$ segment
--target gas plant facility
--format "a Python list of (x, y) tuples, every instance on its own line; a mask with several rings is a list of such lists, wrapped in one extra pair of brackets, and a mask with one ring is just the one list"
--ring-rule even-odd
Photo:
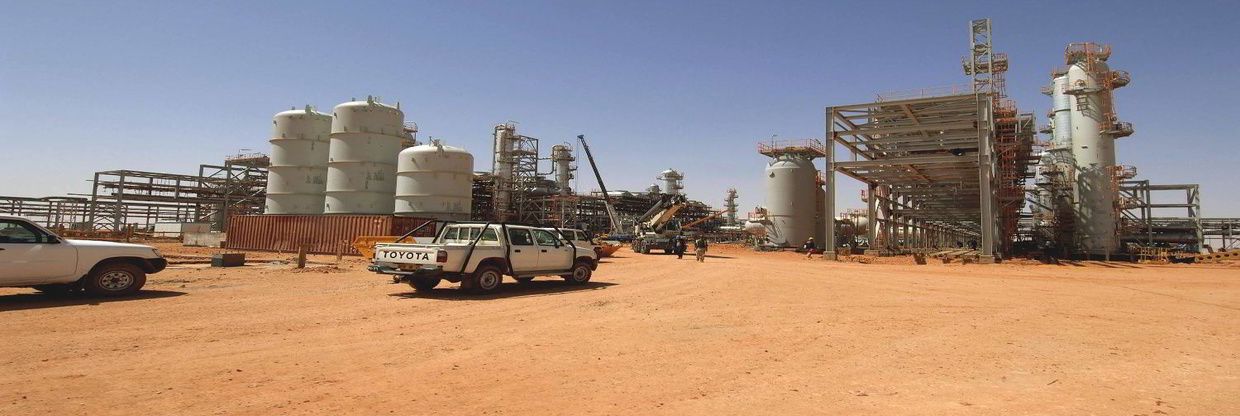
[[(1131, 82), (1129, 73), (1111, 68), (1112, 48), (1099, 43), (1069, 43), (1062, 67), (1053, 71), (1041, 92), (1051, 99), (1044, 129), (1033, 111), (1023, 111), (1007, 95), (1008, 56), (993, 49), (990, 19), (970, 21), (968, 52), (960, 64), (967, 84), (880, 94), (869, 102), (827, 105), (824, 114), (825, 138), (761, 142), (756, 148), (765, 158), (765, 203), (742, 217), (737, 203), (738, 189), (727, 189), (721, 209), (687, 198), (683, 171), (637, 172), (623, 170), (605, 155), (592, 154), (585, 135), (555, 141), (547, 148), (512, 121), (490, 127), (491, 165), (479, 170), (472, 153), (441, 140), (419, 141), (417, 124), (407, 121), (400, 104), (387, 104), (375, 96), (343, 102), (326, 114), (306, 105), (274, 114), (268, 155), (247, 150), (187, 175), (124, 169), (95, 172), (89, 193), (40, 198), (0, 196), (0, 213), (24, 216), (69, 235), (102, 238), (214, 233), (230, 249), (287, 250), (308, 245), (311, 253), (358, 253), (347, 244), (358, 236), (397, 236), (427, 221), (497, 221), (581, 229), (641, 248), (658, 247), (648, 236), (686, 233), (773, 249), (801, 247), (810, 238), (827, 259), (856, 255), (945, 254), (974, 258), (984, 263), (1024, 254), (1061, 258), (1153, 257), (1188, 258), (1219, 249), (1240, 249), (1240, 218), (1203, 218), (1197, 184), (1161, 184), (1137, 177), (1137, 168), (1116, 161), (1115, 144), (1136, 131), (1116, 110), (1116, 92)], [(855, 179), (863, 184), (863, 209), (841, 210), (837, 182)], [(607, 190), (607, 175), (644, 175), (659, 182), (641, 190)]]

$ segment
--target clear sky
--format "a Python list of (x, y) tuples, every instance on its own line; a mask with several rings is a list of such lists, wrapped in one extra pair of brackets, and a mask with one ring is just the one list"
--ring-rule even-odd
[[(520, 133), (541, 138), (544, 151), (581, 133), (588, 137), (610, 188), (641, 190), (668, 166), (684, 171), (689, 196), (720, 206), (727, 187), (738, 187), (744, 211), (763, 202), (762, 158), (754, 143), (777, 134), (782, 139), (822, 137), (824, 106), (872, 101), (875, 93), (966, 82), (959, 61), (967, 51), (969, 19), (992, 17), (996, 48), (1009, 54), (1008, 94), (1045, 124), (1049, 98), (1038, 93), (1070, 41), (1098, 41), (1113, 45), (1112, 67), (1132, 72), (1133, 82), (1116, 93), (1118, 115), (1138, 131), (1117, 144), (1120, 163), (1138, 166), (1140, 176), (1160, 183), (1201, 183), (1206, 216), (1240, 216), (1235, 174), (1240, 105), (1240, 2), (1173, 2), (822, 2), (554, 1), (318, 2), (305, 0), (284, 2), (123, 2), (3, 1), (0, 30), (0, 195), (43, 196), (90, 192), (88, 180), (94, 170), (128, 169), (191, 173), (243, 148), (266, 151), (273, 113), (309, 103), (325, 111), (351, 98), (375, 95), (399, 103), (423, 132), (474, 152), (478, 171), (489, 167), (491, 126), (509, 120), (520, 122)], [(841, 208), (860, 206), (857, 182), (841, 176)], [(582, 189), (596, 188), (583, 160)]]

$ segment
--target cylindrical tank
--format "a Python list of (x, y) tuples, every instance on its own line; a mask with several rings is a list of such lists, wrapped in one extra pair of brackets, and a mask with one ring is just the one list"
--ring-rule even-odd
[(273, 130), (271, 140), (271, 151), (264, 214), (323, 214), (329, 146), (332, 119), (330, 115), (318, 112), (308, 105), (303, 109), (293, 109), (277, 113), (273, 118)]
[(396, 159), (406, 135), (403, 124), (405, 114), (397, 107), (380, 103), (371, 96), (365, 101), (352, 101), (335, 106), (331, 132), (324, 214), (392, 214), (394, 206)]
[(682, 182), (684, 177), (682, 173), (672, 169), (668, 169), (661, 172), (657, 179), (664, 180), (664, 190), (667, 194), (674, 195), (680, 194), (683, 189), (683, 185)]
[(773, 245), (797, 247), (810, 237), (815, 235), (815, 205), (816, 188), (815, 184), (816, 170), (811, 159), (789, 154), (773, 158), (766, 168), (766, 206), (769, 220), (768, 239)]
[(575, 161), (571, 149), (568, 145), (558, 144), (551, 147), (551, 158), (555, 171), (555, 180), (558, 191), (561, 195), (568, 195), (571, 191), (571, 179), (573, 178), (571, 162)]
[(656, 184), (651, 184), (646, 188), (646, 192), (649, 194), (658, 194), (662, 192), (662, 189)]
[(1067, 75), (1070, 108), (1071, 138), (1072, 157), (1075, 165), (1076, 190), (1077, 202), (1074, 214), (1076, 239), (1082, 251), (1099, 254), (1115, 252), (1117, 248), (1115, 200), (1116, 193), (1112, 185), (1112, 168), (1115, 164), (1114, 137), (1105, 132), (1112, 106), (1110, 91), (1105, 89), (1101, 80), (1096, 79), (1095, 74), (1110, 74), (1105, 61), (1095, 58), (1090, 62), (1085, 59), (1070, 63)]
[(1056, 72), (1051, 84), (1052, 90), (1052, 135), (1051, 148), (1070, 148), (1072, 144), (1072, 130), (1071, 103), (1074, 97), (1066, 93), (1069, 82), (1067, 72)]
[(428, 144), (411, 147), (399, 152), (397, 165), (395, 203), (394, 210), (395, 215), (437, 219), (442, 220), (469, 220), (471, 215), (472, 194), (473, 156), (463, 149), (444, 145), (437, 139)]
[(745, 232), (757, 237), (761, 238), (766, 236), (767, 230), (767, 226), (761, 222), (749, 221), (745, 221), (742, 227)]

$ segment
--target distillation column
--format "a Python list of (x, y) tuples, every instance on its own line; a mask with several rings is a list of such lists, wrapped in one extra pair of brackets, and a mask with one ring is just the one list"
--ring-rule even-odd
[(554, 176), (557, 189), (560, 195), (568, 195), (572, 193), (571, 182), (573, 178), (573, 170), (572, 163), (575, 159), (569, 146), (562, 144), (558, 144), (551, 147), (551, 159), (553, 168), (555, 172)]
[(677, 171), (673, 169), (667, 169), (660, 174), (656, 179), (663, 180), (664, 182), (664, 192), (670, 195), (676, 195), (680, 194), (684, 187), (682, 182), (684, 177), (683, 173)]
[(727, 191), (727, 195), (725, 199), (725, 212), (726, 224), (730, 226), (734, 226), (738, 224), (737, 214), (738, 206), (736, 201), (738, 197), (736, 188), (729, 188)]
[(494, 207), (497, 220), (505, 220), (510, 210), (515, 168), (515, 162), (513, 158), (514, 145), (516, 136), (516, 129), (514, 124), (501, 124), (494, 127), (493, 160), (492, 172), (495, 177)]
[(1113, 109), (1112, 90), (1127, 83), (1127, 73), (1110, 70), (1106, 62), (1110, 55), (1110, 47), (1091, 43), (1075, 43), (1069, 45), (1065, 53), (1065, 59), (1068, 64), (1066, 94), (1070, 96), (1071, 152), (1075, 169), (1076, 198), (1075, 229), (1080, 251), (1092, 254), (1110, 254), (1118, 250), (1116, 198), (1118, 192), (1113, 183), (1116, 162), (1114, 140), (1129, 135), (1133, 132), (1129, 124), (1119, 122)]

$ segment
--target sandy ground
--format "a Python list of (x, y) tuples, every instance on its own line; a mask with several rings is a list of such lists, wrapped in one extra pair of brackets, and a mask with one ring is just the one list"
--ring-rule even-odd
[(1046, 265), (866, 264), (805, 260), (791, 253), (757, 253), (722, 247), (704, 264), (662, 255), (640, 256), (625, 250), (602, 266), (591, 284), (577, 288), (549, 278), (527, 286), (509, 282), (498, 295), (480, 298), (461, 294), (449, 283), (425, 295), (366, 271), (355, 257), (338, 269), (321, 268), (295, 272), (284, 263), (223, 270), (188, 263), (152, 276), (143, 295), (123, 300), (48, 297), (23, 289), (0, 289), (0, 415), (145, 414), (551, 414), (899, 414), (1216, 415), (1240, 413), (1240, 266), (1107, 264)]

